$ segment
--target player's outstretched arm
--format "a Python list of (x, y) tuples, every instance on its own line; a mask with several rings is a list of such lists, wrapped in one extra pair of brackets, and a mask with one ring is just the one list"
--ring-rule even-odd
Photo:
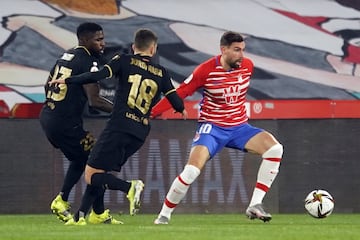
[(187, 113), (185, 109), (183, 99), (179, 97), (179, 96), (175, 90), (175, 88), (173, 91), (167, 94), (166, 95), (166, 99), (170, 102), (171, 106), (175, 109), (175, 111), (180, 113), (184, 116), (182, 117), (187, 117)]
[[(168, 96), (167, 96), (163, 98), (152, 108), (151, 114), (151, 118), (153, 118), (157, 117), (163, 113), (164, 112), (170, 109), (172, 105)], [(176, 90), (176, 95), (178, 95), (181, 99), (185, 99), (186, 97), (191, 95), (194, 91), (195, 90), (189, 90), (187, 86), (183, 82)], [(181, 113), (183, 111), (176, 111)], [(169, 93), (170, 99), (171, 97)]]
[(94, 83), (100, 81), (100, 80), (112, 77), (112, 72), (109, 66), (105, 65), (102, 69), (96, 72), (88, 72), (77, 75), (72, 76), (68, 78), (60, 78), (53, 80), (49, 81), (49, 85), (58, 84), (81, 84)]

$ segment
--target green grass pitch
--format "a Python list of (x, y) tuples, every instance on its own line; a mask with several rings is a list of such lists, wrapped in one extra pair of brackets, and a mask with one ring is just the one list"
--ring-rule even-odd
[(315, 219), (306, 214), (274, 214), (271, 222), (265, 223), (259, 220), (249, 220), (244, 215), (236, 214), (176, 214), (175, 212), (169, 225), (154, 225), (153, 221), (156, 215), (144, 214), (140, 214), (136, 216), (122, 215), (114, 215), (115, 218), (124, 221), (125, 225), (104, 225), (66, 226), (53, 215), (49, 214), (45, 215), (0, 215), (0, 239), (5, 240), (10, 239), (43, 240), (69, 240), (74, 239), (79, 240), (83, 239), (90, 240), (94, 239), (139, 240), (153, 239), (158, 240), (217, 240), (221, 239), (228, 240), (234, 239), (239, 240), (307, 240), (311, 239), (320, 240), (360, 240), (360, 214), (333, 214), (327, 218), (323, 219)]

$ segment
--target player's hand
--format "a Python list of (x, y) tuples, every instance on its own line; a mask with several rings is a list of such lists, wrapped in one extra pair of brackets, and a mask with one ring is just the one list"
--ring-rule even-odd
[(186, 120), (188, 116), (188, 114), (186, 110), (187, 109), (184, 109), (181, 114), (182, 114), (184, 120)]

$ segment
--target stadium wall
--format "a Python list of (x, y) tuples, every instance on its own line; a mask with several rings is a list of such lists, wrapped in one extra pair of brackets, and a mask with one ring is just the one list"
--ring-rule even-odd
[[(336, 199), (335, 212), (350, 213), (360, 212), (360, 192), (356, 190), (360, 185), (358, 157), (359, 142), (355, 140), (360, 134), (359, 119), (297, 119), (295, 120), (250, 120), (253, 125), (270, 130), (284, 145), (285, 151), (279, 175), (265, 200), (266, 207), (273, 213), (303, 213), (303, 200), (307, 193), (316, 188), (327, 189)], [(0, 119), (1, 130), (0, 147), (0, 213), (48, 213), (51, 200), (59, 191), (68, 162), (58, 150), (52, 148), (42, 132), (38, 119)], [(196, 125), (196, 120), (153, 120), (152, 131), (143, 148), (130, 159), (118, 176), (128, 179), (143, 179), (146, 185), (143, 197), (142, 212), (156, 214), (160, 208), (164, 197), (173, 179), (181, 170), (186, 161)], [(250, 199), (260, 161), (259, 157), (230, 149), (225, 149), (207, 164), (198, 181), (193, 184), (185, 200), (175, 212), (208, 213), (243, 213)], [(128, 204), (124, 194), (113, 191), (108, 191), (105, 198), (106, 206), (114, 212), (127, 212)], [(98, 136), (105, 124), (106, 118), (89, 119), (85, 121), (86, 128)], [(69, 196), (74, 209), (78, 208), (85, 185), (83, 179)]]

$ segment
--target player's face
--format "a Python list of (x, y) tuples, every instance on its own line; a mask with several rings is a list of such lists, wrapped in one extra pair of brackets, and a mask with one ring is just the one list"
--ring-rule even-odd
[(224, 60), (224, 63), (228, 66), (224, 66), (224, 67), (233, 68), (238, 68), (240, 65), (244, 56), (245, 43), (244, 41), (242, 42), (234, 42), (229, 46), (224, 46), (221, 48), (222, 54), (222, 56)]
[(105, 46), (104, 35), (103, 31), (97, 31), (96, 33), (92, 35), (87, 39), (86, 44), (87, 49), (88, 49), (93, 52), (98, 53), (103, 53)]

